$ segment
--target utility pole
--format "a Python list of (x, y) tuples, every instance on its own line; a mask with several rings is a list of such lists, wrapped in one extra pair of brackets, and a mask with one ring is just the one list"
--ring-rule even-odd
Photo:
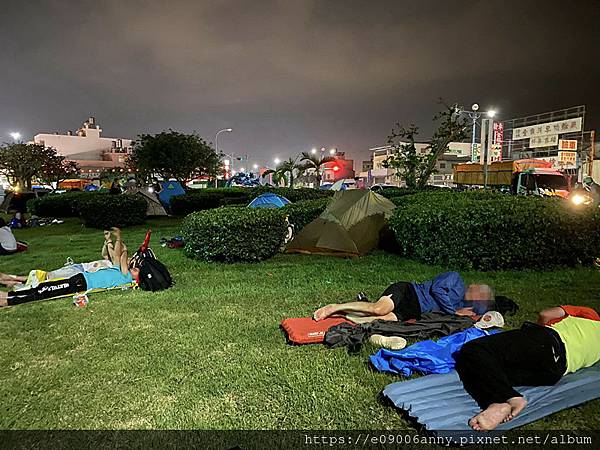
[(481, 134), (481, 157), (482, 155), (481, 164), (483, 165), (484, 173), (484, 189), (487, 189), (488, 177), (488, 165), (490, 153), (490, 148), (493, 141), (493, 119), (489, 118), (482, 119)]
[(590, 149), (589, 158), (588, 171), (588, 175), (593, 178), (593, 170), (595, 151), (595, 130), (591, 130), (590, 135), (591, 142)]

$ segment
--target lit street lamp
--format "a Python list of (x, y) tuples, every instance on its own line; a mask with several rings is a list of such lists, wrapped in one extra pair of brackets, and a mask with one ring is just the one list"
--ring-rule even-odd
[[(483, 113), (478, 111), (480, 106), (476, 103), (474, 103), (471, 108), (471, 111), (459, 110), (456, 112), (459, 114), (466, 113), (472, 121), (472, 131), (471, 160), (472, 162), (476, 161), (476, 137), (475, 139), (476, 132), (476, 128), (477, 120), (481, 117)], [(493, 118), (496, 114), (496, 110), (489, 110), (485, 113), (488, 117)]]
[(276, 166), (279, 165), (280, 161), (281, 162), (279, 158), (275, 158), (274, 161), (274, 163)]
[(15, 142), (19, 141), (21, 138), (21, 133), (19, 132), (13, 132), (9, 133), (12, 138)]
[[(218, 143), (218, 137), (220, 133), (225, 132), (231, 132), (234, 130), (231, 128), (225, 128), (218, 131), (215, 136), (215, 150), (217, 154), (219, 154)], [(232, 162), (232, 169), (233, 167), (233, 160)]]

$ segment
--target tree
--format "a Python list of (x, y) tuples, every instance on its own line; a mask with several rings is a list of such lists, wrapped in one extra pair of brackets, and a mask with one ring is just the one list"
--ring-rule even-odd
[(79, 168), (76, 162), (67, 160), (64, 156), (56, 154), (53, 156), (48, 158), (45, 162), (41, 170), (36, 176), (42, 183), (58, 186), (61, 181), (77, 176), (79, 172)]
[(311, 169), (315, 171), (316, 178), (318, 187), (320, 186), (322, 177), (322, 173), (321, 168), (326, 163), (335, 161), (335, 158), (330, 156), (321, 157), (307, 152), (302, 152), (301, 162), (305, 163), (301, 166), (301, 170), (306, 171)]
[(406, 128), (398, 122), (388, 138), (388, 144), (392, 149), (392, 154), (381, 164), (387, 168), (392, 168), (396, 170), (396, 176), (405, 181), (407, 187), (421, 189), (426, 185), (430, 177), (436, 171), (435, 166), (438, 158), (446, 152), (450, 143), (463, 141), (467, 136), (466, 126), (464, 121), (458, 113), (459, 109), (457, 105), (444, 105), (445, 109), (434, 116), (434, 121), (440, 122), (438, 127), (423, 153), (418, 153), (415, 144), (415, 136), (419, 133), (419, 128), (413, 124)]
[(273, 180), (275, 184), (279, 184), (282, 180), (286, 186), (289, 183), (290, 188), (294, 186), (294, 181), (297, 176), (300, 176), (304, 169), (304, 165), (298, 164), (297, 161), (290, 157), (288, 160), (282, 162), (277, 169), (269, 169), (263, 173), (262, 177), (264, 178), (269, 175), (273, 173)]
[(138, 171), (139, 175), (148, 180), (152, 175), (156, 174), (165, 179), (174, 178), (182, 183), (201, 176), (216, 176), (221, 168), (220, 159), (222, 155), (217, 154), (215, 150), (197, 134), (185, 134), (170, 130), (153, 135), (145, 134), (139, 135), (127, 160), (127, 166)]
[(33, 178), (42, 174), (44, 167), (48, 162), (57, 157), (57, 153), (55, 149), (36, 144), (14, 143), (16, 144), (6, 144), (0, 148), (0, 173), (4, 174), (18, 189), (24, 189), (31, 190)]

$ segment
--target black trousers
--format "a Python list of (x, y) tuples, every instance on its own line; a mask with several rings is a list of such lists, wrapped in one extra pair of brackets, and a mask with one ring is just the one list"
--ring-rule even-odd
[(7, 301), (9, 306), (57, 297), (73, 294), (87, 290), (87, 285), (84, 277), (81, 273), (67, 279), (43, 282), (38, 285), (37, 287), (25, 290), (9, 292)]
[(394, 310), (392, 311), (396, 316), (398, 321), (404, 321), (414, 319), (420, 320), (421, 316), (421, 309), (418, 297), (412, 284), (408, 282), (397, 282), (387, 287), (381, 296), (391, 296), (394, 306)]
[(532, 386), (553, 385), (559, 381), (566, 369), (566, 359), (564, 346), (558, 334), (550, 328), (531, 323), (525, 323), (520, 329), (503, 332), (470, 341), (455, 355), (457, 371), (466, 391), (475, 399), (481, 408), (485, 409), (493, 403), (505, 403), (509, 398), (522, 396), (512, 387), (517, 386)]

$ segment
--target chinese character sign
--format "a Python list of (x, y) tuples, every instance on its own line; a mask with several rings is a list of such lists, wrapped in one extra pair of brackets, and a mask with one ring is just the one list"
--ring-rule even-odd
[(582, 130), (582, 117), (576, 118), (536, 125), (526, 126), (527, 127), (514, 128), (512, 131), (512, 139), (515, 140), (545, 136), (562, 134), (567, 133), (578, 132)]
[(567, 140), (561, 139), (560, 141), (559, 139), (558, 150), (563, 150), (570, 151), (577, 150), (577, 140)]
[(499, 150), (495, 160), (502, 160), (502, 147), (504, 136), (504, 126), (502, 122), (494, 122), (493, 128), (494, 132), (493, 143)]
[(530, 138), (529, 147), (530, 148), (549, 147), (558, 145), (558, 135), (550, 135), (548, 136), (535, 136)]
[(558, 158), (559, 166), (566, 168), (575, 168), (577, 160), (577, 153), (573, 151), (558, 151)]

